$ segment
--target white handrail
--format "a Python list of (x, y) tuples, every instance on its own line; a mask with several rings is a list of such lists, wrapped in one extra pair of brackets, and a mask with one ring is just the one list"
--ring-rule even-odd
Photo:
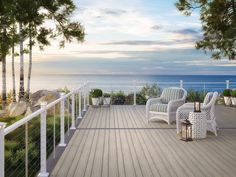
[(73, 94), (76, 93), (86, 85), (87, 83), (86, 84), (80, 87), (80, 88), (73, 91), (54, 101), (48, 104), (47, 105), (45, 108), (40, 108), (40, 109), (25, 117), (11, 125), (4, 129), (4, 136), (5, 136), (19, 127), (23, 125), (27, 122), (38, 116), (46, 110), (47, 110), (51, 108), (55, 105), (63, 100), (64, 100)]
[[(0, 123), (0, 177), (5, 177), (5, 164), (4, 166), (5, 158), (4, 151), (5, 145), (5, 141), (4, 143), (5, 136), (12, 132), (21, 126), (28, 123), (31, 120), (39, 116), (41, 116), (40, 120), (41, 128), (40, 134), (41, 138), (40, 149), (41, 154), (40, 155), (41, 162), (40, 167), (40, 171), (39, 176), (47, 176), (49, 175), (46, 170), (46, 117), (47, 111), (51, 108), (55, 107), (56, 104), (61, 103), (61, 123), (60, 127), (62, 128), (60, 133), (61, 137), (61, 141), (59, 145), (66, 145), (64, 142), (64, 110), (65, 112), (64, 106), (65, 108), (64, 102), (66, 99), (70, 97), (75, 98), (75, 95), (78, 94), (81, 96), (85, 92), (87, 92), (87, 87), (88, 83), (85, 83), (77, 89), (72, 91), (69, 93), (60, 97), (60, 98), (48, 104), (45, 103), (40, 109), (25, 117), (11, 125), (5, 128), (5, 123)], [(76, 106), (75, 105), (75, 99), (72, 99), (72, 105)], [(70, 118), (75, 119), (74, 115)], [(28, 155), (26, 155), (25, 158), (28, 158)], [(72, 129), (75, 128), (73, 124)], [(68, 131), (70, 131), (70, 129), (68, 126)], [(73, 115), (75, 112), (73, 109)], [(80, 111), (80, 116), (81, 114), (81, 109)], [(74, 120), (71, 121), (74, 122)]]

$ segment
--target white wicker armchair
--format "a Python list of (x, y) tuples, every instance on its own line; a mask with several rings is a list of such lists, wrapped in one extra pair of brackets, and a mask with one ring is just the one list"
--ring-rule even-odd
[(167, 122), (169, 124), (174, 121), (176, 120), (176, 112), (177, 108), (184, 104), (186, 99), (187, 93), (184, 89), (175, 87), (172, 87), (164, 89), (160, 97), (158, 98), (154, 98), (148, 99), (146, 106), (146, 117), (148, 121), (156, 119), (163, 120)]
[[(207, 130), (213, 132), (217, 137), (217, 126), (215, 114), (215, 105), (218, 95), (218, 93), (216, 92), (209, 92), (205, 97), (204, 101), (201, 105), (201, 112), (203, 112), (206, 114), (207, 122)], [(187, 103), (178, 108), (176, 116), (176, 119), (177, 133), (180, 133), (180, 121), (183, 119), (188, 119), (189, 115), (189, 112), (192, 112), (194, 108), (194, 104), (192, 103)]]

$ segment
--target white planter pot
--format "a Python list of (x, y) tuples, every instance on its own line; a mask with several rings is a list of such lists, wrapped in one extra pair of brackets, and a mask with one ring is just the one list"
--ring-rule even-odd
[(224, 96), (224, 101), (226, 106), (230, 106), (231, 104), (231, 97), (228, 97)]
[(236, 97), (231, 97), (231, 101), (233, 106), (236, 106)]
[(109, 97), (104, 97), (103, 99), (103, 103), (105, 106), (109, 106), (111, 102), (111, 98)]
[(93, 106), (99, 106), (100, 102), (101, 102), (101, 98), (92, 98), (92, 102)]

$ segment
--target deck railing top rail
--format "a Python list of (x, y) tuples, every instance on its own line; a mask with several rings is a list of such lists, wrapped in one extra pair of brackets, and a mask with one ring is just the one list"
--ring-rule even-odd
[[(56, 104), (60, 104), (60, 142), (59, 146), (65, 146), (65, 121), (64, 123), (66, 104), (65, 106), (66, 99), (69, 107), (68, 111), (67, 109), (68, 115), (71, 111), (71, 125), (70, 129), (75, 129), (75, 118), (82, 118), (82, 112), (85, 111), (89, 100), (88, 98), (89, 94), (88, 95), (89, 89), (89, 83), (85, 83), (78, 88), (66, 94), (65, 93), (61, 93), (58, 99), (48, 104), (45, 102), (41, 102), (41, 108), (29, 115), (23, 118), (18, 121), (7, 127), (5, 123), (0, 122), (0, 177), (5, 177), (5, 136), (14, 131), (23, 125), (27, 125), (29, 121), (30, 121), (40, 116), (40, 171), (38, 176), (43, 177), (48, 176), (46, 163), (47, 157), (47, 146), (46, 123), (47, 117), (46, 117), (48, 109), (55, 108)], [(26, 128), (25, 138), (22, 137), (22, 139), (25, 139), (25, 172), (24, 176), (28, 176), (28, 162), (29, 158), (28, 154), (29, 149), (28, 140), (28, 128)], [(55, 131), (53, 135), (55, 140)], [(70, 105), (70, 101), (67, 100), (72, 100)], [(54, 123), (54, 129), (55, 127), (55, 121)], [(84, 100), (82, 104), (82, 99)], [(84, 109), (82, 110), (82, 106)]]

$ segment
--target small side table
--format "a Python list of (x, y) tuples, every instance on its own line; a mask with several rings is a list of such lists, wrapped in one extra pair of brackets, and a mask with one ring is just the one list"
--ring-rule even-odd
[(207, 121), (206, 114), (202, 112), (190, 112), (189, 115), (189, 120), (192, 124), (192, 138), (197, 139), (201, 139), (206, 138), (207, 132)]

